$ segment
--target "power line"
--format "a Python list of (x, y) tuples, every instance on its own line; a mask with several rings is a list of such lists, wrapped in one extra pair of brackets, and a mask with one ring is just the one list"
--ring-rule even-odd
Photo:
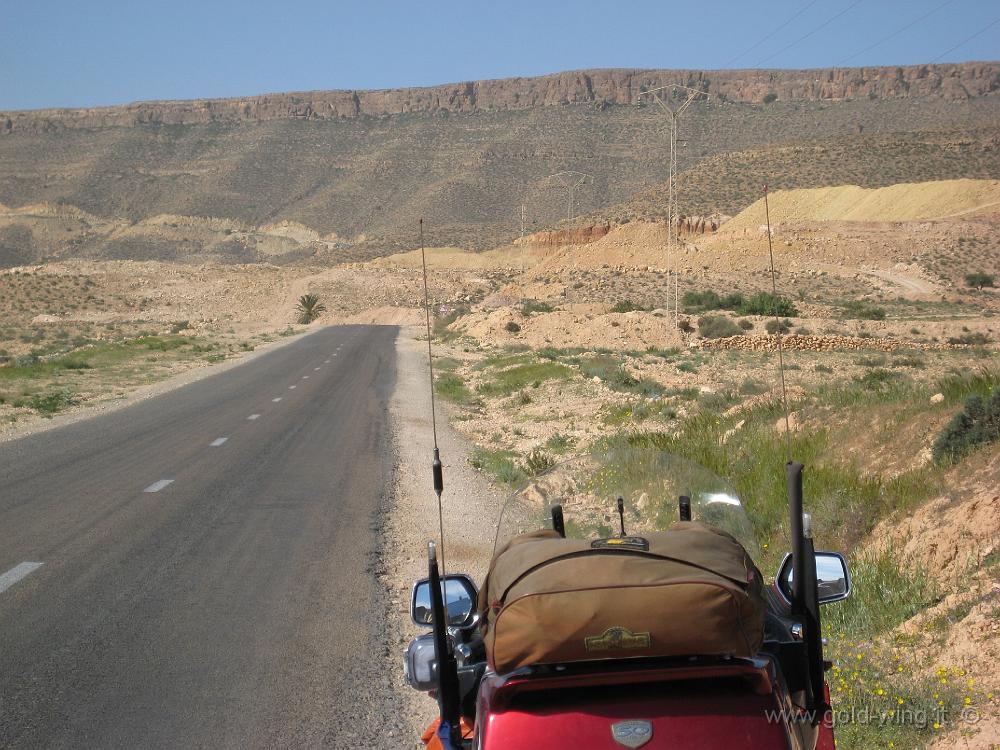
[(998, 23), (1000, 23), (1000, 16), (974, 34), (966, 38), (937, 57), (929, 62), (934, 64), (957, 49), (981, 35)]
[(806, 39), (823, 29), (831, 23), (844, 15), (855, 7), (861, 4), (862, 0), (854, 0), (850, 5), (821, 24), (784, 47), (776, 52), (759, 61), (754, 67), (759, 67), (764, 63), (782, 54)]
[(782, 24), (772, 30), (772, 31), (750, 47), (739, 54), (732, 58), (723, 65), (723, 68), (728, 68), (732, 63), (755, 49), (786, 27), (819, 1), (820, 0), (812, 0), (794, 14)]
[(856, 53), (838, 62), (837, 65), (840, 66), (877, 47), (902, 33), (953, 2), (955, 0), (946, 0), (946, 1), (897, 30)]

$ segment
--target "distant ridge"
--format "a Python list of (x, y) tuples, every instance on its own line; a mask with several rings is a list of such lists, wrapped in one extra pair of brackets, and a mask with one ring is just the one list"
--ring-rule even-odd
[(176, 125), (292, 119), (331, 119), (373, 117), (411, 113), (460, 113), (527, 109), (542, 106), (575, 105), (609, 106), (634, 104), (640, 92), (661, 85), (676, 83), (701, 89), (723, 102), (758, 103), (771, 94), (780, 101), (820, 101), (827, 100), (928, 98), (955, 101), (1000, 94), (1000, 62), (969, 62), (954, 64), (794, 70), (675, 70), (607, 69), (575, 71), (535, 77), (462, 82), (421, 88), (296, 92), (232, 98), (142, 102), (106, 107), (0, 112), (0, 134), (21, 131), (48, 131), (67, 128), (133, 127), (149, 124)]

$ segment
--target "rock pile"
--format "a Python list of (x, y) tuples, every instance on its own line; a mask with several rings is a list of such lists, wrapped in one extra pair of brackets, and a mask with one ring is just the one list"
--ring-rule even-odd
[(740, 335), (731, 337), (705, 340), (699, 343), (700, 348), (718, 350), (736, 350), (752, 352), (776, 352), (778, 348), (778, 339), (781, 338), (783, 349), (802, 351), (854, 351), (871, 350), (885, 352), (905, 350), (937, 351), (946, 350), (957, 350), (969, 348), (963, 345), (927, 343), (893, 340), (895, 339), (839, 336), (805, 335), (792, 334), (780, 337), (775, 335), (757, 336)]

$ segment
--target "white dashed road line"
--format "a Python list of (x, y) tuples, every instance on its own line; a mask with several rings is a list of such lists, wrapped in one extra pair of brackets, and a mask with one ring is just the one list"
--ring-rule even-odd
[(297, 388), (296, 384), (291, 386), (289, 386), (289, 390), (292, 390)]
[(318, 371), (322, 368), (320, 367), (316, 367), (315, 366), (314, 371)]
[(10, 570), (0, 576), (0, 594), (43, 565), (43, 563), (37, 562), (22, 562)]
[(219, 437), (210, 443), (210, 447), (218, 447), (224, 444), (228, 439), (228, 437)]
[(304, 376), (302, 376), (302, 379), (308, 379), (311, 377), (307, 375)]
[(273, 400), (271, 401), (276, 403), (281, 401), (282, 399), (282, 397), (277, 397), (272, 399)]
[(252, 414), (247, 417), (247, 421), (252, 421), (257, 419), (262, 415), (258, 414)]
[(148, 493), (153, 493), (158, 492), (166, 487), (175, 481), (171, 479), (161, 479), (147, 487), (143, 492)]

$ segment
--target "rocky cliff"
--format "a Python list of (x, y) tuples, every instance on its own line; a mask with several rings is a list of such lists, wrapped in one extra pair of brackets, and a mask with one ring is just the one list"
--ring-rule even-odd
[(19, 131), (44, 132), (66, 128), (132, 127), (144, 124), (176, 125), (285, 119), (333, 119), (418, 113), (494, 111), (574, 104), (603, 106), (635, 104), (640, 93), (658, 86), (676, 83), (700, 89), (718, 101), (757, 103), (765, 100), (796, 101), (926, 98), (955, 101), (1000, 94), (1000, 62), (985, 62), (939, 65), (801, 70), (744, 70), (718, 71), (617, 69), (570, 72), (532, 78), (515, 78), (449, 84), (431, 87), (364, 91), (323, 91), (265, 95), (231, 99), (141, 102), (127, 105), (97, 108), (0, 112), (0, 133)]

